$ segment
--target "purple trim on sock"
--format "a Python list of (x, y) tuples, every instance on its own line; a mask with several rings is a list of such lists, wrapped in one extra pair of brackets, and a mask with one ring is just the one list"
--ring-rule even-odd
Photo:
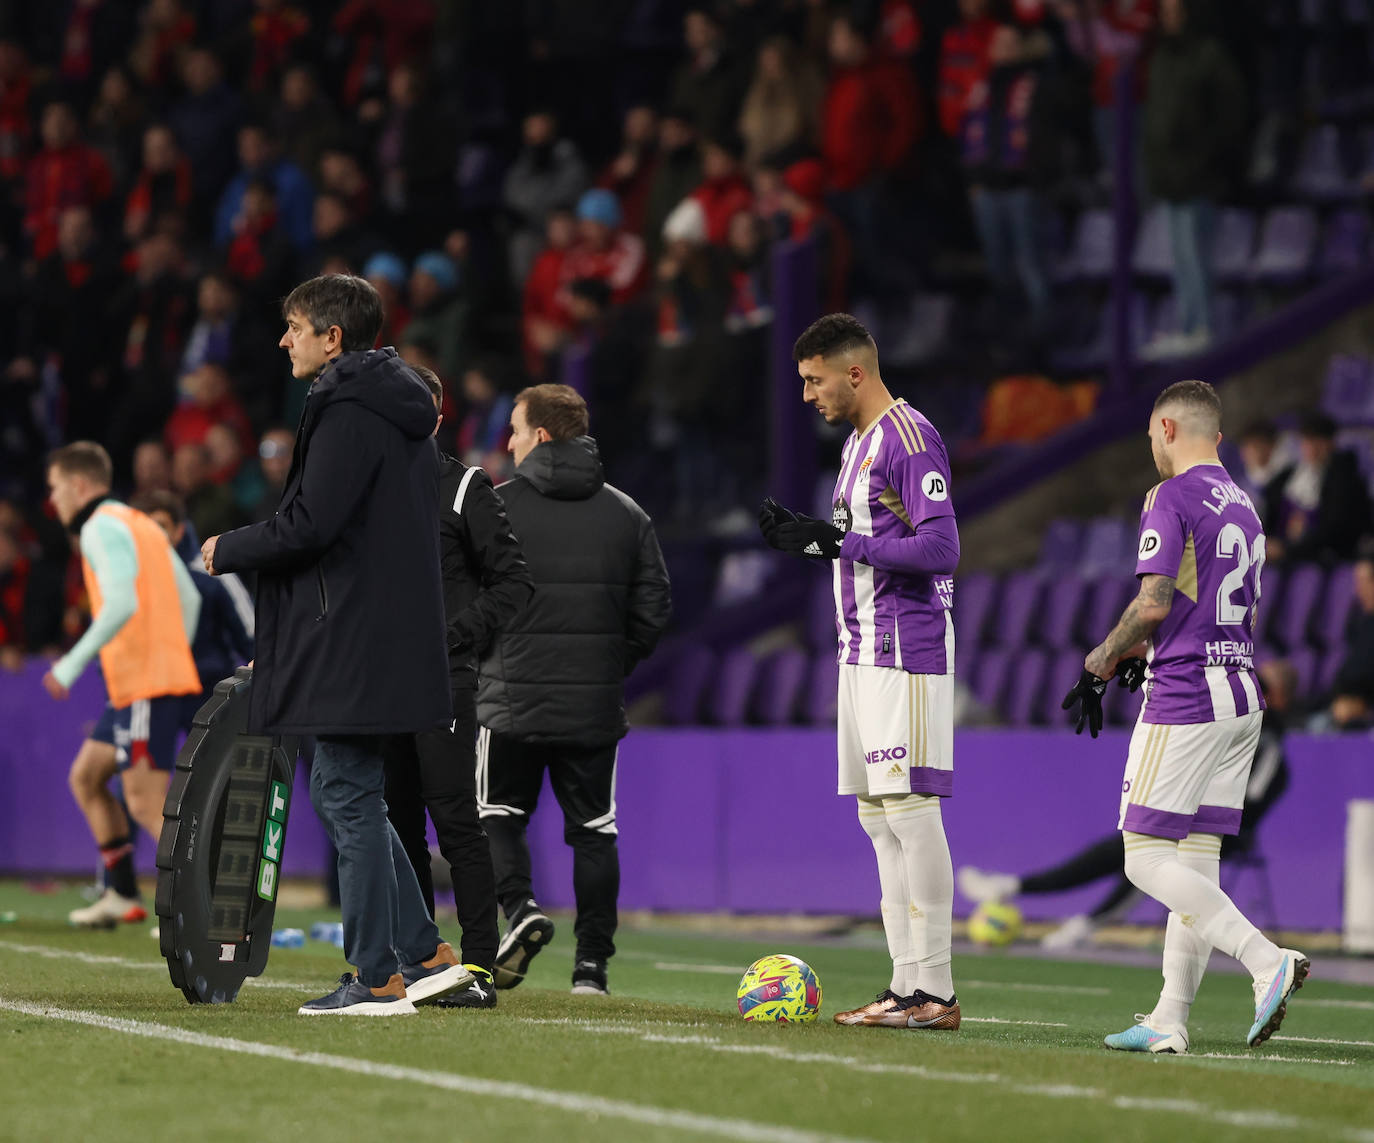
[(1193, 818), (1192, 828), (1194, 832), (1229, 835), (1237, 835), (1240, 831), (1242, 813), (1241, 809), (1209, 805), (1202, 805)]
[(1177, 840), (1186, 837), (1193, 829), (1194, 815), (1158, 810), (1132, 803), (1128, 803), (1122, 826), (1122, 830), (1153, 836)]
[(953, 770), (919, 766), (910, 768), (909, 775), (911, 793), (942, 797), (951, 797), (953, 790)]

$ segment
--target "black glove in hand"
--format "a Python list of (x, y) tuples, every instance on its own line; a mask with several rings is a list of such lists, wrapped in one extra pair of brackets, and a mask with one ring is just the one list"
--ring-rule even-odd
[(766, 542), (774, 548), (778, 546), (775, 541), (777, 528), (784, 523), (795, 523), (797, 519), (796, 514), (785, 508), (770, 496), (763, 501), (758, 511), (758, 520), (761, 532)]
[(839, 557), (844, 535), (842, 531), (831, 524), (802, 514), (797, 514), (795, 521), (779, 525), (774, 535), (773, 546), (782, 552), (807, 558), (833, 560)]
[(1075, 719), (1075, 734), (1081, 734), (1086, 724), (1092, 738), (1096, 738), (1103, 725), (1102, 700), (1109, 682), (1084, 669), (1078, 681), (1063, 700), (1061, 709), (1068, 710), (1077, 705), (1077, 714), (1070, 717)]
[(1132, 693), (1138, 690), (1145, 680), (1145, 673), (1148, 665), (1146, 660), (1138, 657), (1123, 659), (1117, 664), (1116, 673), (1120, 685)]

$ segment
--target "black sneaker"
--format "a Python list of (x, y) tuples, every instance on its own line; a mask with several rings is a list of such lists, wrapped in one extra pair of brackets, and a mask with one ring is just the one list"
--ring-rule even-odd
[(436, 1006), (442, 1008), (480, 1008), (487, 1009), (497, 1007), (498, 1000), (492, 974), (485, 969), (475, 965), (468, 964), (463, 966), (475, 978), (466, 988), (446, 995), (435, 1002)]
[(588, 959), (578, 961), (575, 965), (572, 976), (572, 994), (585, 995), (608, 995), (606, 962)]
[(498, 948), (493, 974), (496, 987), (502, 989), (514, 988), (525, 978), (530, 960), (553, 938), (555, 930), (553, 922), (534, 906), (517, 916)]

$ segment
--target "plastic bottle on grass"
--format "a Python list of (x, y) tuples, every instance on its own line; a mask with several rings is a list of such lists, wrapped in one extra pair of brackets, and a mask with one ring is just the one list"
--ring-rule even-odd
[(302, 930), (295, 928), (288, 928), (280, 930), (274, 930), (271, 939), (271, 947), (294, 948), (302, 948), (305, 943), (305, 935)]
[(343, 927), (341, 922), (317, 922), (310, 927), (310, 939), (332, 944), (337, 948), (343, 948)]

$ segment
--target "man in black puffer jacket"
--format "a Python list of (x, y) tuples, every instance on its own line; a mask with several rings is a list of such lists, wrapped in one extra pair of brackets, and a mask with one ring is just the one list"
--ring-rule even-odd
[(628, 731), (622, 683), (633, 667), (652, 651), (672, 612), (668, 576), (650, 519), (629, 496), (605, 483), (584, 400), (569, 386), (543, 384), (520, 392), (512, 412), (511, 448), (518, 474), (499, 489), (535, 584), (534, 600), (496, 640), (479, 665), (477, 774), (479, 809), (491, 843), (499, 900), (510, 925), (497, 953), (496, 986), (510, 988), (524, 978), (530, 958), (553, 937), (553, 924), (534, 901), (525, 831), (546, 770), (565, 817), (565, 839), (574, 851), (574, 886), (577, 906), (574, 993), (606, 993), (606, 962), (614, 952), (619, 876), (614, 797), (617, 743)]

